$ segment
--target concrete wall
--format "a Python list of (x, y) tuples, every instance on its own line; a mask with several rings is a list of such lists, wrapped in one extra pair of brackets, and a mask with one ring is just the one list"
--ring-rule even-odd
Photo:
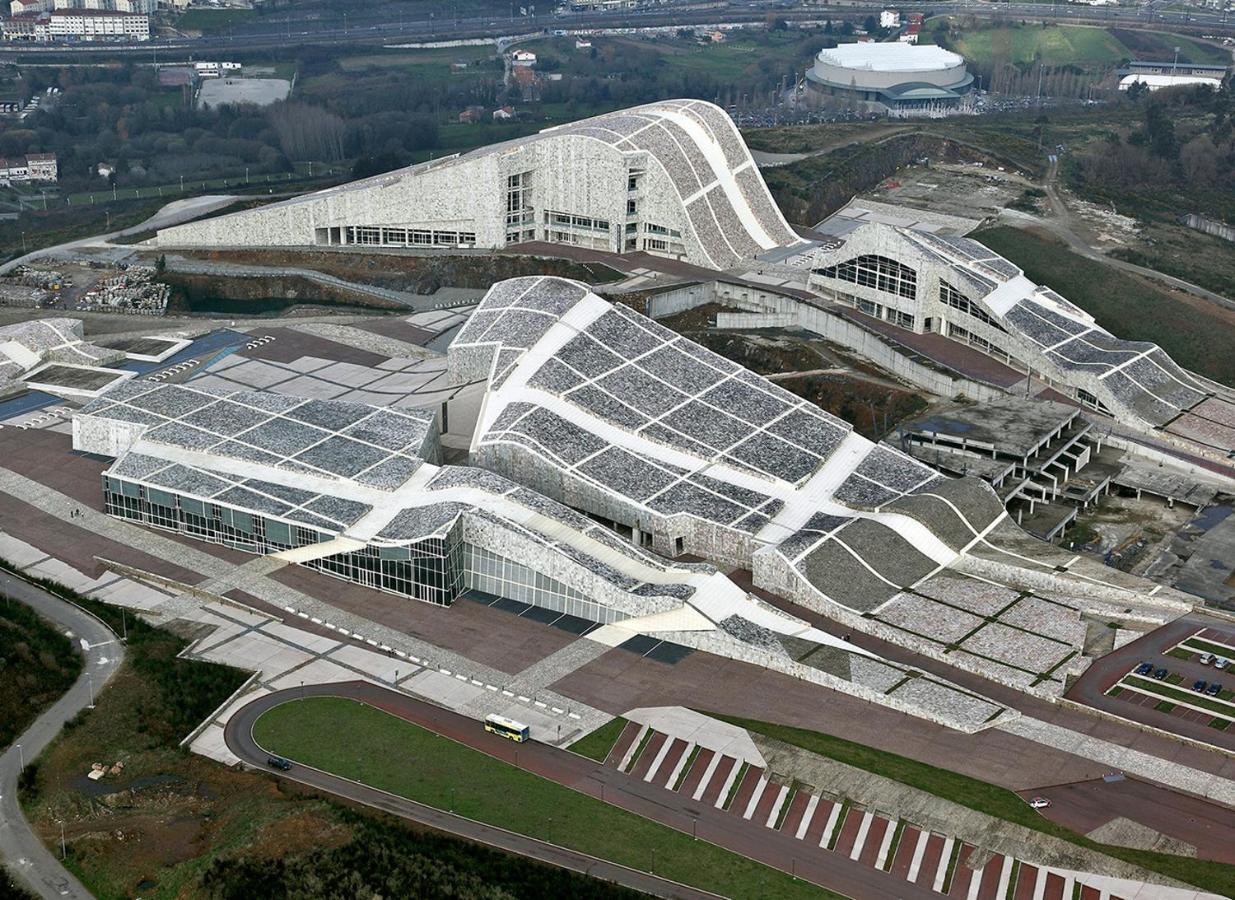
[(1006, 397), (1003, 390), (925, 365), (912, 359), (873, 333), (831, 311), (774, 291), (722, 282), (713, 282), (706, 284), (693, 284), (659, 294), (648, 300), (648, 313), (653, 318), (663, 317), (711, 303), (737, 307), (751, 312), (718, 313), (717, 326), (723, 328), (802, 328), (850, 349), (901, 379), (939, 396), (951, 397), (962, 395), (974, 400), (985, 401)]

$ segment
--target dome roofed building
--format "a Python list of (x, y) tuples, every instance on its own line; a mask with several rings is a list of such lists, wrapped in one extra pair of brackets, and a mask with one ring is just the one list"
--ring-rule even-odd
[(857, 104), (898, 115), (924, 115), (939, 114), (962, 107), (964, 96), (973, 88), (974, 78), (968, 73), (964, 57), (939, 47), (898, 42), (890, 43), (862, 42), (820, 50), (813, 67), (805, 74), (808, 93), (821, 105)]

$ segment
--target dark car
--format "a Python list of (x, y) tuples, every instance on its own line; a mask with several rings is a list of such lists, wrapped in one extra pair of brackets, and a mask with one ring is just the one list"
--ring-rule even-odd
[(1216, 682), (1209, 685), (1205, 692), (1207, 695), (1216, 697), (1221, 693), (1223, 686), (1221, 683)]
[(292, 763), (288, 760), (279, 756), (272, 755), (267, 757), (267, 765), (280, 770), (285, 771), (292, 769)]
[(1192, 690), (1197, 692), (1201, 692), (1205, 691), (1207, 684), (1206, 680), (1196, 680), (1192, 686)]
[(1134, 674), (1139, 675), (1146, 675), (1151, 673), (1153, 669), (1153, 664), (1150, 662), (1144, 662), (1137, 666)]
[(1152, 677), (1157, 680), (1163, 680), (1169, 674), (1167, 668), (1159, 668), (1153, 672)]

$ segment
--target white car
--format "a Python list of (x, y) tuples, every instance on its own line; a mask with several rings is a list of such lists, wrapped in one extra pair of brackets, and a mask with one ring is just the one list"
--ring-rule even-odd
[(1230, 659), (1220, 656), (1215, 660), (1214, 664), (1215, 668), (1222, 670), (1227, 668), (1230, 664)]
[(1051, 802), (1049, 799), (1042, 797), (1034, 797), (1029, 802), (1030, 808), (1039, 809), (1047, 808), (1051, 806)]
[(1200, 655), (1199, 662), (1202, 665), (1208, 665), (1214, 662), (1216, 657), (1211, 653), (1206, 652)]

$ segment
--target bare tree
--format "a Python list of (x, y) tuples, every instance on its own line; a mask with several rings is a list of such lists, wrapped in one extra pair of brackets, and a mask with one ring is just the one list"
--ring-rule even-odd
[(283, 153), (291, 160), (315, 160), (330, 161), (343, 159), (344, 120), (340, 117), (321, 107), (300, 103), (282, 103), (271, 110), (270, 120), (278, 136)]

